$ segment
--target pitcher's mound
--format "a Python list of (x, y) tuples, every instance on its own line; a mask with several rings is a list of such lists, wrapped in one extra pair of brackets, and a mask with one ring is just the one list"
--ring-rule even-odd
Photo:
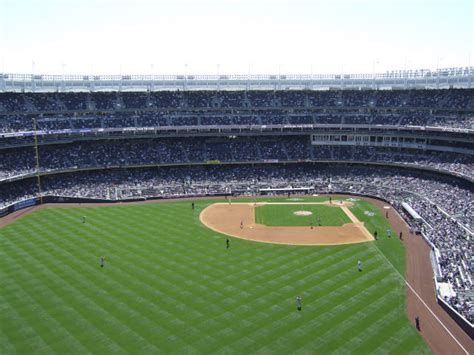
[(299, 216), (307, 216), (312, 215), (312, 212), (308, 211), (296, 211), (295, 210), (294, 215)]

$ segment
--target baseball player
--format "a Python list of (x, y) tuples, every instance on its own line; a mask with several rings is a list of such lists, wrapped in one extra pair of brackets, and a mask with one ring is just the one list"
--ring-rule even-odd
[(387, 229), (387, 235), (390, 239), (391, 237), (391, 229)]
[(362, 263), (359, 259), (358, 261), (358, 271), (361, 272), (362, 270)]
[(229, 249), (230, 247), (230, 242), (228, 238), (226, 240), (226, 249)]
[(302, 297), (298, 295), (296, 298), (296, 302), (297, 310), (300, 311), (302, 310)]
[(243, 229), (244, 225), (243, 224), (243, 220), (241, 220), (240, 227), (240, 229)]
[(420, 330), (420, 321), (419, 316), (416, 316), (415, 321), (416, 325), (416, 329), (419, 330)]
[(85, 223), (86, 221), (86, 216), (82, 216), (82, 223)]
[(102, 269), (105, 265), (105, 256), (101, 256), (100, 259), (100, 267), (102, 267)]

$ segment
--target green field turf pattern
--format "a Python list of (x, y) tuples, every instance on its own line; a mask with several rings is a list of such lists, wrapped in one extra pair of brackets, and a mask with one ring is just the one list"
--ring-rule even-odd
[[(361, 200), (356, 203), (350, 210), (359, 220), (364, 222), (364, 225), (372, 235), (373, 235), (376, 230), (378, 234), (378, 240), (373, 243), (375, 247), (379, 248), (395, 268), (399, 271), (401, 275), (405, 275), (405, 268), (406, 270), (404, 254), (405, 256), (404, 246), (399, 237), (399, 231), (395, 231), (390, 225), (389, 221), (374, 205), (369, 202)], [(374, 216), (369, 216), (365, 213), (366, 211), (374, 214)], [(390, 210), (389, 215), (396, 213), (392, 210)], [(391, 231), (390, 238), (387, 231)]]
[[(296, 204), (269, 204), (267, 205), (259, 206), (255, 208), (255, 219), (256, 223), (271, 226), (320, 226), (341, 226), (347, 223), (351, 223), (350, 219), (340, 207), (334, 207), (322, 205)], [(308, 211), (312, 213), (312, 215), (306, 216), (300, 216), (293, 214), (297, 211)]]
[[(185, 352), (220, 353), (374, 353), (428, 353), (429, 349), (405, 316), (405, 286), (399, 277), (372, 243), (331, 247), (295, 247), (252, 242), (231, 238), (230, 249), (225, 248), (225, 237), (205, 228), (199, 221), (199, 213), (210, 201), (198, 201), (193, 212), (189, 202), (150, 205), (65, 209), (61, 208), (41, 210), (0, 230), (0, 278), (3, 282), (0, 297), (0, 354), (60, 353), (181, 353)], [(303, 310), (298, 312), (295, 305), (296, 294), (303, 296)], [(99, 268), (99, 258), (103, 254), (107, 259), (105, 268)], [(364, 272), (357, 272), (357, 259), (364, 261)], [(87, 223), (81, 223), (81, 216), (87, 216)], [(376, 244), (384, 253), (388, 249)], [(398, 254), (404, 250), (398, 248), (393, 252)]]

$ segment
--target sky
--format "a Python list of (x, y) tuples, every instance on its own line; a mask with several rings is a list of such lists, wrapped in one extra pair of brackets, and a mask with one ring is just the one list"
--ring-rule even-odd
[(437, 68), (474, 65), (474, 0), (32, 0), (0, 0), (0, 72), (9, 73), (60, 74), (252, 74), (368, 73), (405, 69)]

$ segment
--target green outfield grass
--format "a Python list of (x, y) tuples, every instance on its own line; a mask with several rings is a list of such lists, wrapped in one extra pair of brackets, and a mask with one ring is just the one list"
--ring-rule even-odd
[[(320, 218), (321, 226), (341, 226), (347, 223), (351, 223), (350, 219), (341, 208), (322, 205), (313, 205), (293, 203), (295, 204), (272, 205), (274, 204), (259, 206), (255, 209), (255, 221), (257, 223), (269, 226), (308, 226), (312, 224), (317, 227)], [(298, 216), (293, 213), (297, 211), (308, 211), (312, 213), (312, 215), (306, 216)]]
[[(197, 201), (195, 211), (191, 210), (190, 202), (89, 208), (54, 208), (40, 210), (0, 230), (0, 354), (65, 353), (197, 353), (305, 353), (412, 354), (429, 353), (429, 349), (405, 315), (405, 285), (383, 254), (400, 270), (404, 269), (404, 248), (397, 238), (381, 238), (378, 242), (332, 247), (299, 247), (252, 242), (231, 238), (230, 249), (226, 249), (225, 237), (206, 228), (199, 222), (199, 213), (211, 201)], [(373, 216), (369, 228), (382, 228), (383, 216)], [(303, 296), (303, 310), (299, 313), (294, 302), (297, 295)], [(355, 215), (374, 206), (362, 204), (353, 208)], [(107, 257), (105, 269), (98, 266), (101, 254)], [(356, 271), (359, 258), (364, 264), (363, 272)], [(80, 221), (86, 215), (86, 224)]]

